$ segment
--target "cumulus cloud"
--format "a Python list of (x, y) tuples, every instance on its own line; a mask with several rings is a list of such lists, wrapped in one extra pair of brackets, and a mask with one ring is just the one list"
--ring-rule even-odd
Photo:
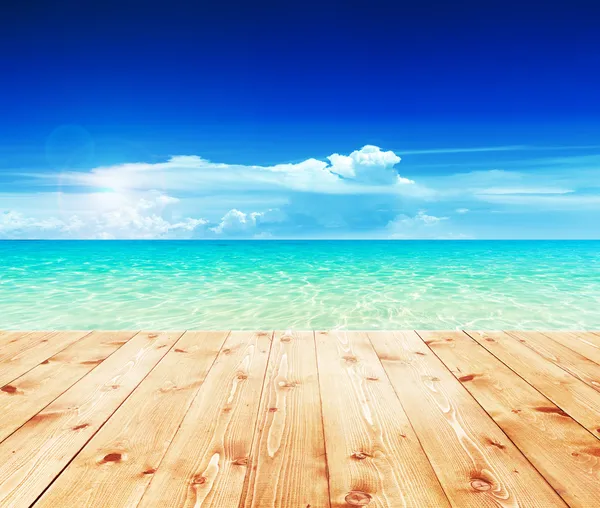
[(398, 216), (387, 224), (386, 229), (390, 238), (436, 238), (440, 237), (441, 233), (436, 227), (443, 221), (448, 220), (448, 217), (439, 217), (427, 214), (425, 210), (420, 210), (414, 216), (410, 216), (403, 214)]
[(331, 164), (330, 171), (347, 179), (370, 184), (405, 184), (414, 183), (413, 181), (402, 177), (395, 171), (394, 166), (400, 162), (401, 158), (391, 151), (383, 152), (378, 146), (366, 145), (360, 150), (354, 151), (348, 156), (337, 154), (333, 154), (327, 158)]
[(459, 214), (464, 214), (469, 213), (470, 210), (467, 208), (459, 208), (454, 211)]
[(28, 216), (19, 211), (7, 210), (0, 214), (0, 237), (21, 238), (97, 238), (104, 239), (125, 238), (140, 239), (151, 238), (190, 237), (196, 231), (203, 228), (209, 222), (205, 219), (187, 217), (176, 220), (167, 216), (165, 208), (179, 201), (175, 198), (163, 194), (151, 193), (145, 197), (134, 199), (128, 204), (104, 210), (88, 210), (82, 215), (71, 215), (65, 218)]
[(44, 218), (36, 218), (27, 216), (20, 212), (12, 210), (5, 210), (0, 215), (0, 236), (16, 235), (22, 232), (24, 233), (33, 231), (46, 232), (60, 231), (62, 232), (78, 230), (82, 224), (78, 217), (74, 216), (67, 222), (54, 217)]
[[(405, 188), (415, 182), (399, 175), (395, 167), (401, 160), (393, 151), (382, 151), (379, 147), (367, 145), (347, 155), (333, 154), (325, 161), (312, 158), (296, 163), (288, 163), (269, 166), (248, 165), (213, 162), (196, 155), (174, 156), (164, 162), (154, 163), (130, 163), (94, 168), (87, 172), (71, 171), (60, 173), (60, 183), (64, 186), (78, 186), (117, 191), (144, 191), (159, 188), (167, 192), (192, 190), (197, 193), (206, 193), (222, 191), (271, 191), (279, 189), (301, 192), (315, 192), (335, 194), (378, 193), (389, 193), (406, 192)], [(48, 175), (35, 174), (28, 177), (46, 179)]]
[(262, 214), (257, 212), (247, 214), (236, 209), (232, 209), (223, 216), (220, 223), (216, 227), (210, 228), (214, 233), (219, 234), (227, 233), (234, 234), (246, 233), (256, 227), (257, 219), (259, 219)]
[(245, 213), (236, 209), (231, 209), (222, 217), (219, 223), (215, 227), (211, 227), (210, 230), (217, 235), (238, 236), (247, 236), (266, 237), (270, 235), (268, 231), (257, 232), (257, 227), (261, 224), (266, 224), (283, 221), (283, 215), (280, 210), (274, 209), (270, 209), (264, 212), (257, 212)]
[(95, 219), (94, 230), (95, 235), (104, 238), (148, 238), (183, 237), (190, 236), (192, 232), (208, 223), (205, 219), (186, 218), (175, 221), (169, 220), (163, 216), (161, 212), (165, 206), (179, 202), (176, 198), (164, 195), (159, 195), (153, 200), (141, 199), (129, 206), (125, 206), (102, 214)]

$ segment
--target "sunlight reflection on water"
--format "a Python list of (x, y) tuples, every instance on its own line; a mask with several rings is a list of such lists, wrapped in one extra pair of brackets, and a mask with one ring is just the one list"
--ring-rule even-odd
[(360, 242), (352, 241), (142, 242), (22, 242), (0, 241), (0, 329), (309, 329), (326, 328), (369, 329), (445, 329), (468, 328), (491, 329), (600, 329), (600, 242), (452, 242), (400, 241)]

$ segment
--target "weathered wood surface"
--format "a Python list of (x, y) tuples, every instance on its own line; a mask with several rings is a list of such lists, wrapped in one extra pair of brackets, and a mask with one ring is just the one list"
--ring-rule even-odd
[(327, 332), (0, 332), (0, 507), (57, 506), (100, 507), (160, 506), (259, 507), (509, 507), (600, 506), (600, 335), (596, 332), (425, 332), (403, 331), (352, 332), (338, 330)]
[(555, 404), (563, 411), (568, 414), (600, 439), (600, 393), (590, 386), (566, 372), (505, 332), (473, 332), (466, 332), (481, 345)]
[[(137, 335), (76, 384), (69, 389), (0, 444), (0, 506), (24, 506), (34, 502), (37, 498), (60, 473), (73, 457), (78, 454), (95, 432), (99, 429), (166, 353), (180, 335), (166, 333), (144, 333)], [(110, 455), (106, 460), (110, 462), (114, 456)]]
[(243, 497), (243, 506), (250, 507), (264, 506), (285, 508), (294, 506), (329, 507), (328, 482), (315, 347), (312, 332), (291, 332), (276, 332), (271, 350), (259, 413), (257, 430), (251, 455), (251, 464)]
[(508, 331), (509, 334), (513, 336), (522, 343), (526, 345), (541, 356), (600, 392), (600, 386), (599, 365), (576, 351), (557, 342), (540, 332), (530, 332)]
[(500, 507), (529, 506), (533, 507), (562, 506), (561, 499), (458, 381), (415, 332), (410, 331), (400, 332), (368, 332), (369, 336), (386, 370), (445, 491), (454, 506), (467, 507)]
[(193, 399), (201, 386), (227, 335), (225, 332), (186, 332), (141, 384), (94, 437), (46, 492), (38, 504), (42, 506), (135, 506), (142, 497), (179, 427)]
[(245, 479), (251, 459), (250, 454), (264, 378), (273, 334), (269, 332), (232, 332), (185, 417), (169, 449), (154, 476), (139, 506), (154, 507), (235, 506), (239, 504)]
[(383, 507), (448, 506), (448, 501), (398, 399), (374, 350), (365, 333), (359, 332), (332, 331), (316, 333), (320, 381), (332, 505), (336, 507), (367, 504)]
[(490, 416), (569, 505), (580, 507), (600, 506), (600, 444), (594, 436), (543, 395), (463, 332), (418, 332), (423, 339)]
[(548, 337), (600, 365), (600, 337), (594, 333), (588, 332), (560, 332), (554, 331), (552, 332), (542, 332)]
[(23, 337), (16, 338), (0, 350), (0, 390), (4, 391), (9, 390), (10, 382), (22, 375), (57, 353), (88, 334), (89, 332), (72, 331), (51, 333), (45, 332), (34, 332)]
[(35, 367), (3, 387), (0, 391), (0, 441), (2, 441), (39, 412), (124, 344), (133, 336), (135, 332), (93, 332), (72, 344), (64, 350), (45, 360)]

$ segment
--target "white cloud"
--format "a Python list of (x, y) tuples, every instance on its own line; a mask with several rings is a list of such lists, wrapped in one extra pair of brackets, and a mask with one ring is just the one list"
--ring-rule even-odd
[[(173, 157), (159, 163), (131, 163), (50, 174), (4, 173), (0, 195), (0, 238), (214, 238), (235, 237), (318, 238), (390, 236), (404, 238), (426, 238), (459, 237), (485, 220), (486, 212), (535, 213), (552, 210), (560, 211), (600, 210), (597, 160), (585, 159), (585, 166), (566, 170), (569, 159), (552, 170), (515, 165), (515, 160), (504, 163), (520, 171), (498, 169), (447, 174), (450, 164), (442, 171), (424, 165), (418, 174), (418, 183), (398, 175), (399, 155), (368, 144), (359, 150), (296, 162), (264, 166), (212, 162), (195, 155)], [(453, 222), (446, 217), (427, 214), (425, 208), (445, 211), (443, 215), (462, 216), (456, 221), (465, 231), (448, 232)], [(420, 210), (412, 215), (398, 215), (399, 210)]]
[(283, 215), (278, 209), (270, 209), (264, 212), (257, 212), (245, 213), (236, 209), (231, 209), (223, 216), (217, 226), (210, 228), (211, 231), (218, 235), (239, 236), (239, 235), (250, 236), (248, 235), (263, 237), (269, 236), (269, 232), (261, 232), (254, 234), (256, 229), (259, 224), (265, 224), (283, 221)]
[(386, 228), (389, 238), (438, 238), (442, 234), (436, 227), (443, 221), (448, 220), (448, 217), (439, 217), (427, 214), (425, 210), (420, 210), (415, 216), (401, 215), (398, 216), (387, 224)]
[(224, 233), (235, 234), (246, 233), (256, 227), (256, 223), (261, 214), (256, 212), (247, 214), (236, 209), (232, 209), (223, 216), (220, 223), (210, 230), (219, 235)]
[(360, 150), (354, 151), (348, 156), (341, 155), (336, 153), (329, 156), (328, 159), (331, 163), (330, 171), (347, 179), (370, 184), (408, 184), (414, 182), (408, 179), (400, 177), (393, 167), (400, 162), (401, 158), (391, 151), (382, 152), (379, 147), (371, 145), (366, 145)]
[[(198, 156), (173, 156), (165, 162), (153, 163), (128, 163), (112, 166), (94, 168), (87, 172), (69, 171), (52, 177), (63, 186), (78, 186), (120, 192), (147, 191), (153, 189), (160, 189), (167, 193), (182, 191), (204, 194), (225, 191), (271, 191), (281, 189), (302, 192), (314, 192), (338, 194), (383, 193), (409, 192), (406, 187), (415, 182), (399, 175), (395, 168), (401, 158), (391, 151), (382, 151), (379, 147), (367, 145), (349, 155), (333, 154), (327, 158), (329, 162), (311, 158), (300, 162), (267, 166), (215, 163)], [(24, 175), (50, 184), (47, 174)]]
[(73, 217), (73, 224), (65, 222), (54, 217), (42, 218), (38, 219), (26, 216), (19, 212), (12, 210), (6, 210), (0, 214), (0, 235), (10, 235), (23, 231), (38, 230), (42, 232), (51, 231), (61, 231), (67, 229), (76, 229), (79, 222), (78, 217)]
[(204, 219), (185, 218), (177, 221), (170, 221), (163, 217), (159, 210), (167, 203), (177, 202), (166, 196), (159, 195), (154, 201), (143, 199), (131, 205), (107, 212), (96, 218), (95, 235), (105, 236), (110, 235), (115, 238), (157, 238), (173, 236), (187, 236), (196, 229), (209, 223)]
[[(88, 209), (82, 216), (72, 214), (64, 218), (27, 216), (21, 212), (10, 210), (0, 213), (0, 237), (23, 238), (132, 238), (136, 239), (153, 238), (188, 237), (208, 223), (206, 219), (184, 218), (175, 220), (166, 216), (164, 208), (179, 201), (175, 198), (160, 193), (150, 193), (142, 198), (133, 196), (130, 203), (103, 210)], [(123, 202), (123, 195), (118, 200)]]

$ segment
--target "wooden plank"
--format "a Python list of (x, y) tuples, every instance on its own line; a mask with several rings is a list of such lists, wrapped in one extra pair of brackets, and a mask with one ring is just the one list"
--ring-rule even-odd
[(30, 347), (60, 332), (44, 331), (13, 331), (4, 333), (0, 347), (0, 362), (6, 360), (7, 360)]
[(365, 505), (384, 507), (449, 506), (447, 499), (372, 346), (364, 332), (316, 332), (317, 357), (321, 394), (332, 507), (360, 506)]
[(545, 359), (529, 348), (504, 332), (479, 332), (467, 331), (470, 336), (559, 407), (600, 439), (600, 393), (554, 364)]
[(556, 342), (540, 332), (534, 331), (508, 331), (508, 333), (546, 359), (600, 392), (600, 366), (591, 360), (572, 350)]
[(232, 332), (228, 338), (184, 419), (181, 426), (163, 460), (159, 466), (139, 506), (160, 507), (174, 506), (178, 507), (199, 506), (234, 507), (239, 505), (246, 474), (263, 383), (273, 334), (264, 332)]
[(15, 380), (0, 389), (0, 441), (2, 441), (80, 379), (131, 338), (135, 332), (93, 332), (43, 362)]
[(46, 332), (35, 333), (6, 347), (1, 353), (0, 358), (0, 387), (3, 387), (57, 353), (92, 332), (76, 331), (63, 331), (65, 332), (44, 333)]
[[(112, 414), (164, 355), (182, 333), (154, 333), (142, 332), (134, 337), (82, 379), (0, 444), (0, 506), (28, 506), (37, 498)], [(114, 457), (110, 454), (103, 458), (109, 463)]]
[[(80, 453), (45, 493), (35, 506), (136, 506), (157, 469), (188, 409), (205, 378), (229, 332), (186, 332), (182, 337)], [(117, 460), (104, 461), (106, 456), (114, 456)]]
[(17, 342), (22, 341), (26, 341), (31, 335), (36, 334), (39, 336), (47, 335), (52, 333), (48, 331), (36, 332), (24, 330), (17, 330), (13, 331), (4, 331), (0, 332), (0, 358), (2, 358), (2, 350), (6, 347)]
[(595, 334), (588, 332), (578, 332), (557, 331), (547, 332), (548, 331), (542, 333), (555, 341), (589, 359), (593, 361), (597, 364), (600, 364), (600, 338)]
[(466, 507), (512, 507), (521, 506), (545, 508), (565, 505), (560, 498), (542, 477), (433, 353), (425, 345), (414, 331), (399, 332), (368, 332), (369, 336), (381, 360), (443, 487), (453, 506)]
[(429, 346), (524, 454), (569, 505), (573, 507), (600, 506), (600, 446), (597, 439), (554, 404), (463, 332), (418, 332)]
[(248, 507), (330, 507), (329, 498), (325, 449), (314, 339), (312, 332), (277, 332), (274, 338), (265, 379), (258, 420), (258, 433), (254, 440), (252, 462), (244, 492), (242, 505)]

